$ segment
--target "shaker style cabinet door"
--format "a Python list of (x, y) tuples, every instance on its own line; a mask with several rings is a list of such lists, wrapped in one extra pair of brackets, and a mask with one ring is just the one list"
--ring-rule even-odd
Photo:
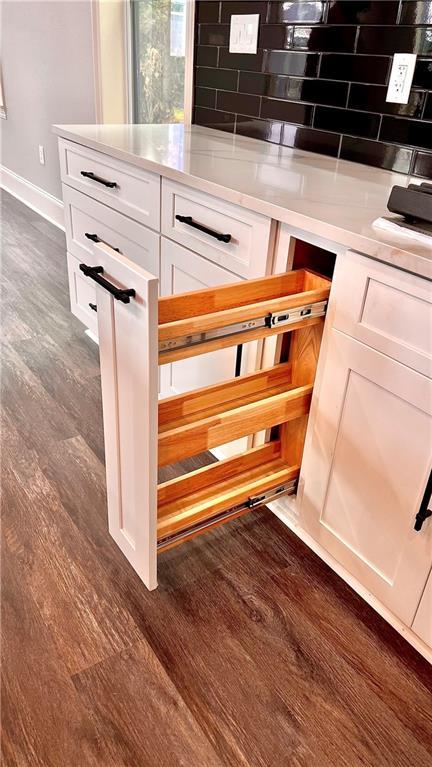
[[(104, 244), (99, 244), (94, 247), (95, 264), (87, 270), (86, 276), (96, 287), (96, 293), (103, 407), (109, 531), (116, 542), (145, 584), (150, 590), (156, 587), (157, 555), (157, 382), (158, 360), (157, 322), (158, 312), (158, 279)], [(132, 288), (133, 296), (126, 295)]]
[(406, 624), (411, 626), (431, 566), (432, 554), (432, 519), (426, 519), (418, 532), (414, 526), (431, 468), (432, 456), (432, 383), (428, 378), (332, 328), (328, 341), (328, 352), (311, 414), (311, 423), (305, 449), (301, 475), (302, 497), (300, 503), (301, 522), (305, 529), (368, 590)]

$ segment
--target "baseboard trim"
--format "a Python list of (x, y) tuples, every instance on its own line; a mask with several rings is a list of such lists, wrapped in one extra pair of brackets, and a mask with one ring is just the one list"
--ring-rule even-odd
[(65, 230), (64, 219), (64, 209), (62, 201), (2, 165), (0, 165), (0, 187), (12, 195), (34, 211), (59, 228), (64, 231)]

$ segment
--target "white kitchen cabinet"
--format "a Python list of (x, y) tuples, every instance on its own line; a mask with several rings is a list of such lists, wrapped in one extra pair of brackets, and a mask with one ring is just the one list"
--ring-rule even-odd
[(69, 141), (59, 140), (59, 156), (62, 182), (69, 187), (73, 187), (79, 191), (117, 211), (157, 231), (160, 227), (160, 175), (138, 168), (102, 153)]
[(422, 595), (421, 599), (412, 627), (413, 631), (424, 641), (426, 645), (432, 648), (432, 571), (427, 581), (425, 589)]
[(184, 246), (189, 248), (211, 261), (245, 278), (260, 277), (267, 273), (267, 265), (273, 244), (272, 237), (272, 223), (271, 218), (167, 179), (162, 179), (162, 201), (161, 228), (162, 234)]
[[(95, 286), (98, 312), (109, 526), (110, 533), (149, 589), (156, 587), (156, 554), (246, 512), (271, 497), (294, 491), (299, 471), (299, 446), (312, 395), (314, 373), (309, 364), (302, 380), (295, 372), (297, 359), (161, 401), (157, 397), (157, 367), (168, 360), (204, 357), (204, 348), (218, 354), (221, 344), (229, 348), (249, 338), (264, 338), (291, 331), (298, 356), (316, 359), (316, 340), (320, 335), (323, 322), (323, 304), (329, 295), (329, 282), (305, 270), (213, 288), (158, 298), (157, 278), (101, 242), (94, 249), (97, 264), (85, 271), (84, 278)], [(270, 442), (157, 486), (157, 469), (223, 444), (226, 439), (236, 440), (247, 436), (254, 429), (267, 429), (283, 423), (280, 435)], [(203, 337), (216, 328), (227, 331), (223, 337)], [(271, 322), (258, 321), (270, 317)]]
[(337, 330), (331, 329), (328, 336), (325, 363), (319, 375), (301, 472), (302, 497), (300, 507), (300, 520), (303, 528), (378, 600), (409, 626), (412, 622), (432, 563), (432, 519), (427, 519), (418, 533), (414, 529), (414, 522), (424, 493), (432, 462), (432, 382), (426, 377)]

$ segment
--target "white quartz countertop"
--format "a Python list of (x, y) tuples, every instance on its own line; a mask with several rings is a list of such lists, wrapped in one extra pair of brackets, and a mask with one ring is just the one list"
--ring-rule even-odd
[(273, 218), (342, 246), (347, 247), (412, 272), (432, 279), (432, 243), (417, 241), (406, 236), (381, 230), (371, 225), (377, 218), (389, 214), (386, 206), (392, 186), (396, 184), (403, 186), (417, 179), (359, 164), (293, 149), (198, 126), (168, 125), (64, 125), (53, 127), (57, 135), (222, 198)]

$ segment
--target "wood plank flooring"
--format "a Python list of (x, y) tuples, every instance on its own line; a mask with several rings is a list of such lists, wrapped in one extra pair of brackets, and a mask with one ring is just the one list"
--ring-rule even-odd
[(107, 533), (100, 387), (97, 348), (69, 312), (63, 234), (6, 193), (2, 193), (2, 369), (2, 750), (4, 767), (394, 767), (432, 767), (432, 671), (426, 662), (267, 510), (258, 511), (168, 553), (160, 559), (160, 587), (155, 593), (147, 593)]

